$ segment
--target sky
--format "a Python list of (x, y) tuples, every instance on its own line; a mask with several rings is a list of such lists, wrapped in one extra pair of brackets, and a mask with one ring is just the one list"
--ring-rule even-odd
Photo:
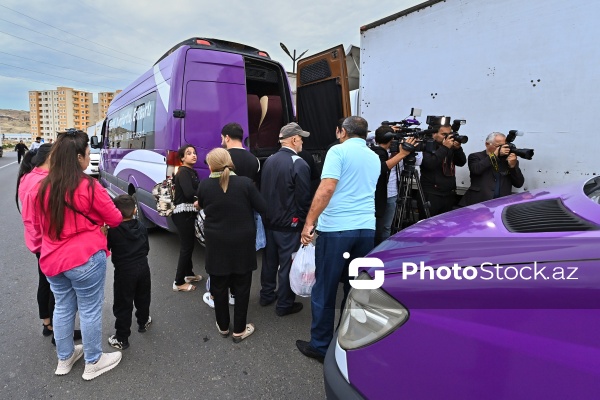
[(172, 46), (191, 37), (217, 38), (246, 44), (268, 52), (272, 59), (281, 62), (288, 71), (292, 71), (292, 61), (278, 45), (282, 41), (292, 53), (295, 48), (299, 54), (308, 49), (307, 56), (341, 44), (346, 48), (352, 44), (360, 46), (360, 27), (422, 2), (422, 0), (381, 0), (376, 2), (349, 0), (333, 0), (322, 2), (301, 0), (291, 1), (237, 0), (208, 2), (204, 0), (147, 0), (143, 2), (127, 0), (62, 0), (57, 2), (45, 0), (0, 0), (0, 109), (28, 110), (28, 90), (51, 90), (60, 85), (95, 93), (122, 89), (151, 67)]

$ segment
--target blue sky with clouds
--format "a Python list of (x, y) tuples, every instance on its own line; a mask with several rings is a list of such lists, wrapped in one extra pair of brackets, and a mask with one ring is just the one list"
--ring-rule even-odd
[(0, 108), (28, 110), (28, 90), (51, 90), (59, 86), (67, 86), (91, 92), (110, 91), (123, 88), (152, 66), (157, 59), (176, 43), (191, 37), (211, 37), (243, 43), (267, 51), (273, 59), (280, 61), (288, 70), (292, 70), (292, 62), (279, 46), (282, 41), (292, 52), (295, 48), (298, 54), (308, 49), (307, 56), (337, 45), (360, 44), (359, 27), (423, 2), (419, 0), (381, 0), (377, 2), (346, 0), (336, 0), (321, 2), (300, 0), (294, 1), (235, 0), (229, 1), (179, 0), (147, 0), (143, 2), (127, 0), (63, 0), (56, 2), (45, 0), (0, 0)]

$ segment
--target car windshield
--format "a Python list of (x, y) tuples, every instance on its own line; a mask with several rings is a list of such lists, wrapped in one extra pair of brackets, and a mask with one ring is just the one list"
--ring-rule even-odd
[(600, 204), (600, 177), (596, 177), (587, 182), (584, 187), (584, 191), (587, 196), (592, 200), (597, 203)]

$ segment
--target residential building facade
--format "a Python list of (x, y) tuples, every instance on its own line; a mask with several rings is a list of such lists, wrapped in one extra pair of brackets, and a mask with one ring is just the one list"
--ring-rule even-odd
[(102, 92), (98, 93), (98, 112), (97, 119), (92, 121), (94, 122), (100, 120), (104, 120), (107, 114), (108, 108), (113, 99), (117, 94), (121, 92), (121, 90), (118, 90), (114, 92)]
[(57, 90), (37, 91), (29, 91), (29, 97), (30, 113), (31, 133), (33, 138), (40, 136), (46, 141), (49, 139), (56, 139), (57, 132), (63, 131), (69, 128), (73, 128), (84, 130), (92, 121), (93, 93), (82, 91), (68, 87), (57, 87)]

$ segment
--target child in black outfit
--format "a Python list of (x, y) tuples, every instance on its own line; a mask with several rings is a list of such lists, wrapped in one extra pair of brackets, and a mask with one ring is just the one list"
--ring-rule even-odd
[(115, 268), (114, 277), (114, 299), (113, 312), (116, 319), (115, 325), (116, 333), (108, 338), (108, 342), (112, 347), (123, 350), (129, 347), (128, 337), (131, 333), (132, 313), (134, 303), (136, 308), (136, 317), (138, 325), (138, 332), (144, 333), (152, 322), (149, 312), (151, 296), (151, 278), (148, 261), (149, 243), (146, 229), (138, 220), (133, 218), (136, 208), (134, 199), (128, 195), (121, 195), (114, 198), (113, 202), (122, 214), (124, 220), (117, 228), (109, 229), (107, 236), (109, 249), (112, 253), (112, 261)]

